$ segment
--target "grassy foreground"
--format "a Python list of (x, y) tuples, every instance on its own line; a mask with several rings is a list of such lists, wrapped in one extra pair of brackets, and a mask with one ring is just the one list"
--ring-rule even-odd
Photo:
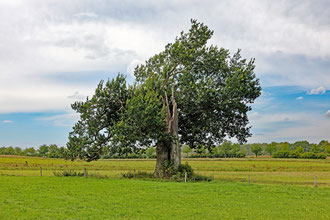
[[(213, 176), (215, 180), (239, 182), (247, 182), (249, 174), (253, 183), (270, 184), (279, 184), (307, 186), (313, 186), (315, 177), (317, 175), (317, 183), (318, 187), (330, 187), (330, 160), (284, 159), (262, 158), (244, 158), (240, 159), (191, 159), (183, 160), (183, 163), (188, 162), (193, 168), (197, 174), (209, 176)], [(82, 161), (66, 161), (62, 159), (55, 159), (32, 157), (20, 157), (0, 156), (0, 175), (33, 176), (40, 176), (40, 166), (43, 171), (43, 176), (53, 176), (55, 171), (72, 169), (82, 172), (84, 168), (87, 168), (88, 173), (96, 175), (107, 176), (111, 178), (118, 178), (125, 172), (134, 170), (148, 172), (152, 173), (155, 166), (155, 160), (106, 160), (94, 161), (89, 163)]]
[(329, 219), (330, 207), (330, 189), (292, 186), (258, 185), (254, 184), (227, 182), (214, 182), (188, 183), (166, 182), (119, 179), (106, 179), (75, 177), (33, 177), (11, 176), (0, 176), (0, 219), (142, 219), (263, 219)]

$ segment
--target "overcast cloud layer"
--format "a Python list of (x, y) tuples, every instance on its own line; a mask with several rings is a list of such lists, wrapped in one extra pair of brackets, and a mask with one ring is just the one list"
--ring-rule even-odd
[[(133, 80), (132, 72), (135, 66), (163, 49), (166, 43), (171, 42), (181, 31), (189, 28), (191, 17), (207, 24), (214, 32), (214, 36), (210, 43), (235, 51), (240, 47), (245, 58), (256, 58), (256, 73), (261, 80), (264, 91), (263, 96), (258, 99), (251, 114), (254, 136), (250, 141), (264, 141), (306, 139), (316, 142), (321, 138), (330, 140), (329, 129), (329, 110), (330, 70), (330, 2), (326, 0), (305, 1), (301, 0), (281, 1), (151, 1), (145, 1), (59, 0), (0, 0), (0, 126), (15, 126), (16, 121), (9, 118), (14, 114), (49, 112), (50, 115), (36, 117), (34, 121), (43, 122), (53, 122), (53, 126), (72, 126), (77, 117), (70, 110), (70, 104), (91, 94), (99, 80), (113, 77), (119, 72), (128, 73), (128, 80)], [(4, 144), (40, 144), (37, 140), (28, 142), (5, 139)], [(277, 90), (267, 89), (276, 87), (292, 88), (285, 94), (280, 96)], [(297, 101), (301, 107), (284, 109), (278, 106), (283, 102), (288, 106)], [(283, 125), (283, 117), (289, 119), (284, 122), (297, 122)], [(313, 101), (315, 108), (305, 109)], [(59, 140), (58, 144), (63, 144), (67, 140)]]

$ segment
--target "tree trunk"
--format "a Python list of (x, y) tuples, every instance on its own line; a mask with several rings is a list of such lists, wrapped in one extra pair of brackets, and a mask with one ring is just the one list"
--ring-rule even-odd
[(166, 122), (167, 128), (165, 132), (171, 135), (173, 138), (169, 141), (159, 141), (156, 146), (156, 152), (157, 158), (156, 167), (154, 175), (159, 176), (163, 176), (164, 168), (166, 161), (173, 161), (174, 168), (178, 168), (181, 163), (181, 150), (178, 139), (178, 117), (177, 104), (174, 95), (174, 86), (172, 86), (172, 92), (171, 96), (172, 106), (172, 113), (171, 113), (169, 104), (166, 92), (165, 91), (165, 96), (163, 99), (163, 104), (165, 108), (166, 114)]
[(160, 177), (164, 176), (164, 172), (163, 174), (165, 163), (171, 159), (170, 156), (170, 146), (164, 141), (159, 141), (156, 146), (156, 167), (154, 173), (154, 175)]
[(181, 150), (178, 139), (178, 117), (177, 104), (174, 97), (174, 88), (172, 85), (172, 94), (171, 98), (173, 107), (172, 110), (172, 117), (170, 122), (171, 124), (169, 132), (170, 132), (173, 138), (172, 142), (171, 143), (171, 160), (173, 160), (174, 166), (176, 169), (181, 163)]

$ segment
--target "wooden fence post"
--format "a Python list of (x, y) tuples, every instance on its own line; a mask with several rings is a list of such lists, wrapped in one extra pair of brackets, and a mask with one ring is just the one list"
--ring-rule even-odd
[(314, 187), (317, 187), (317, 176), (315, 176), (314, 185)]
[(40, 176), (42, 176), (42, 167), (40, 167)]
[(185, 182), (187, 182), (187, 172), (185, 172)]
[(87, 172), (85, 167), (84, 170), (84, 177), (87, 177)]

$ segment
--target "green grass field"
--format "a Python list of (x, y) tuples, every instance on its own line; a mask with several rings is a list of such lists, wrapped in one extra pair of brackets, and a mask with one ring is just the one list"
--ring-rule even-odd
[[(213, 176), (215, 181), (219, 180), (239, 182), (246, 182), (249, 174), (253, 183), (268, 184), (283, 184), (298, 185), (313, 186), (315, 177), (317, 175), (317, 183), (319, 187), (330, 187), (330, 160), (279, 159), (267, 158), (244, 158), (242, 159), (193, 159), (183, 160), (183, 163), (188, 162), (194, 169), (196, 173), (208, 176)], [(82, 172), (85, 167), (90, 174), (105, 176), (112, 178), (118, 178), (125, 172), (134, 170), (138, 171), (153, 172), (155, 165), (155, 160), (101, 160), (88, 163), (83, 161), (66, 161), (62, 159), (55, 159), (32, 157), (12, 157), (0, 156), (0, 175), (35, 176), (40, 176), (40, 166), (43, 170), (43, 176), (53, 176), (55, 171), (73, 169)]]
[[(189, 163), (197, 173), (214, 177), (215, 181), (194, 183), (190, 182), (166, 182), (157, 180), (125, 179), (120, 178), (121, 173), (133, 170), (152, 172), (155, 165), (155, 160), (102, 160), (89, 163), (82, 161), (71, 162), (60, 159), (51, 159), (32, 157), (19, 157), (1, 156), (0, 161), (0, 219), (301, 219), (330, 219), (330, 165), (329, 160), (293, 160), (265, 158), (225, 159), (200, 160), (192, 159), (182, 161)], [(85, 167), (90, 175), (106, 176), (109, 178), (83, 177), (54, 177), (54, 171), (74, 169), (81, 172)], [(317, 175), (318, 187), (313, 187), (314, 175)], [(252, 184), (247, 184), (247, 175), (251, 175)], [(40, 167), (43, 167), (43, 176), (40, 176)]]
[(107, 179), (76, 177), (46, 177), (0, 176), (0, 219), (291, 219), (330, 219), (330, 188), (320, 188), (272, 185), (264, 185), (229, 182), (215, 182), (185, 183), (119, 179)]

